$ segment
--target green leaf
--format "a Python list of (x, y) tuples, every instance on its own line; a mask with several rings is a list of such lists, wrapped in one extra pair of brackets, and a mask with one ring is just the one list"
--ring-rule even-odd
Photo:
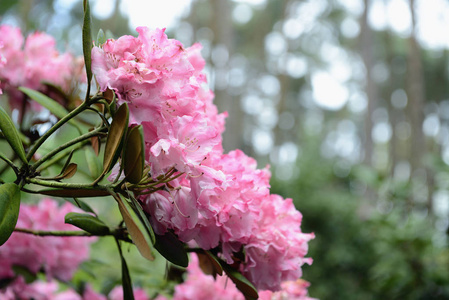
[(89, 95), (92, 78), (91, 61), (92, 42), (91, 29), (91, 23), (90, 6), (88, 0), (83, 1), (84, 12), (84, 16), (82, 32), (83, 47), (83, 51), (87, 78), (88, 87), (87, 96)]
[(11, 183), (6, 183), (0, 186), (0, 246), (4, 244), (8, 240), (14, 229), (17, 222), (19, 213), (20, 205), (20, 190), (17, 184)]
[(36, 274), (32, 272), (27, 268), (23, 266), (17, 265), (13, 265), (12, 268), (15, 274), (18, 275), (19, 275), (24, 278), (24, 279), (27, 284), (31, 284), (33, 282), (37, 279), (37, 274)]
[(65, 169), (62, 173), (63, 174), (58, 175), (55, 179), (68, 179), (74, 176), (77, 170), (77, 164), (73, 163), (70, 163)]
[(128, 127), (129, 119), (129, 111), (126, 103), (119, 107), (113, 119), (109, 130), (105, 147), (103, 165), (103, 172), (107, 172), (110, 171), (120, 155), (122, 142), (126, 133)]
[(187, 253), (184, 247), (184, 245), (172, 232), (167, 232), (163, 235), (155, 235), (156, 241), (154, 246), (159, 253), (163, 256), (169, 261), (174, 264), (183, 267), (187, 267), (189, 262)]
[(129, 196), (131, 201), (131, 205), (134, 210), (139, 216), (141, 220), (144, 224), (146, 228), (150, 235), (152, 245), (154, 245), (156, 241), (154, 232), (148, 218), (142, 208), (138, 201), (135, 198), (132, 193), (128, 193), (128, 197)]
[(36, 191), (39, 193), (44, 195), (60, 197), (69, 197), (73, 198), (94, 197), (109, 196), (110, 194), (109, 192), (105, 190), (87, 189), (43, 189)]
[(134, 296), (131, 278), (129, 272), (126, 261), (120, 249), (121, 264), (122, 268), (122, 281), (123, 295), (123, 299), (131, 300), (135, 300)]
[(217, 259), (222, 267), (227, 276), (232, 280), (238, 289), (242, 292), (246, 299), (258, 299), (258, 294), (257, 290), (252, 283), (237, 270), (232, 267), (224, 261), (218, 258)]
[(113, 195), (117, 201), (119, 206), (119, 209), (132, 240), (136, 246), (141, 255), (145, 258), (149, 260), (154, 260), (154, 258), (151, 247), (154, 243), (154, 232), (149, 232), (147, 227), (144, 222), (139, 216), (126, 199), (124, 201), (119, 195)]
[[(53, 114), (60, 119), (66, 116), (68, 112), (63, 106), (51, 98), (38, 91), (24, 87), (17, 88), (30, 98), (37, 102), (41, 105), (47, 109)], [(69, 123), (77, 128), (81, 132), (80, 124), (73, 119), (72, 119), (67, 122)]]
[(98, 157), (97, 156), (92, 148), (87, 147), (86, 149), (85, 147), (85, 152), (86, 162), (91, 175), (94, 179), (99, 177), (101, 175), (102, 171), (102, 167), (100, 158)]
[(110, 231), (108, 226), (102, 221), (96, 217), (89, 214), (70, 212), (65, 217), (65, 223), (70, 224), (82, 229), (91, 234), (96, 235), (107, 235)]
[(198, 258), (200, 267), (205, 274), (211, 275), (215, 278), (218, 273), (221, 277), (223, 273), (223, 269), (218, 260), (218, 258), (208, 251), (203, 251), (203, 253), (197, 253)]
[(63, 100), (65, 104), (66, 102), (68, 105), (71, 101), (70, 96), (65, 93), (60, 86), (58, 86), (50, 82), (44, 81), (41, 83), (46, 86), (47, 90), (49, 90), (49, 92), (59, 95)]
[(73, 149), (69, 154), (66, 160), (66, 162), (65, 162), (60, 174), (63, 174), (70, 164), (72, 158), (75, 151)]
[(92, 214), (96, 215), (95, 211), (86, 203), (83, 201), (79, 199), (73, 198), (65, 198), (65, 200), (69, 202), (75, 206), (79, 207), (81, 209), (86, 212), (92, 213)]
[(100, 28), (97, 34), (96, 43), (97, 46), (104, 44), (106, 41), (106, 37), (104, 31)]
[(1, 106), (0, 109), (0, 128), (7, 141), (10, 145), (14, 151), (22, 161), (22, 162), (26, 164), (28, 163), (22, 142), (21, 141), (19, 134), (13, 122), (9, 116)]
[[(109, 109), (113, 112), (112, 115), (116, 114), (115, 113), (116, 101), (116, 95), (114, 91), (108, 88), (103, 92), (103, 96), (105, 100), (109, 103), (110, 107)], [(112, 109), (113, 108), (115, 109)]]
[(138, 184), (141, 180), (143, 175), (145, 158), (144, 151), (145, 147), (144, 144), (143, 129), (141, 125), (131, 128), (126, 141), (124, 151), (124, 167), (125, 177), (127, 181), (133, 183)]

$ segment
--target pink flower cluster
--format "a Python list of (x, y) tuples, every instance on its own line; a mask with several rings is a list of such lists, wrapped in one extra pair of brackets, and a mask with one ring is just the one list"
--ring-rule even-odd
[[(0, 53), (0, 71), (4, 65), (5, 65), (7, 61), (5, 57)], [(0, 51), (4, 47), (2, 42), (0, 42)], [(3, 93), (1, 87), (1, 80), (0, 83), (0, 96)]]
[(318, 299), (308, 297), (308, 293), (307, 289), (311, 284), (301, 279), (294, 281), (289, 281), (283, 282), (281, 286), (281, 290), (276, 292), (268, 291), (263, 291), (259, 292), (259, 300), (286, 300), (284, 299), (293, 300), (316, 300)]
[[(36, 300), (124, 300), (122, 286), (117, 286), (109, 293), (108, 297), (94, 291), (90, 285), (87, 285), (82, 295), (80, 295), (74, 290), (70, 288), (61, 291), (58, 282), (54, 280), (49, 282), (39, 280), (29, 284), (25, 283), (24, 278), (20, 277), (19, 278), (2, 290), (0, 288), (0, 299), (5, 300), (27, 300), (31, 299)], [(150, 299), (144, 290), (137, 288), (133, 289), (135, 300), (148, 300)]]
[(4, 290), (0, 290), (0, 296), (2, 300), (27, 300), (31, 299), (38, 300), (83, 300), (74, 290), (70, 289), (63, 291), (59, 291), (59, 284), (55, 281), (48, 282), (42, 281), (36, 281), (30, 284), (26, 284), (22, 277), (19, 278), (9, 285)]
[[(49, 279), (55, 277), (62, 280), (70, 280), (80, 264), (89, 257), (89, 247), (91, 243), (95, 241), (95, 238), (79, 237), (64, 237), (50, 236), (42, 237), (24, 233), (14, 232), (6, 243), (0, 247), (0, 280), (14, 277), (14, 273), (12, 267), (15, 265), (26, 267), (31, 272), (36, 273), (43, 269)], [(64, 223), (64, 216), (68, 213), (77, 210), (73, 205), (66, 203), (60, 207), (56, 201), (49, 199), (44, 199), (36, 205), (21, 204), (17, 228), (24, 228), (34, 230), (56, 231), (61, 230), (72, 230), (76, 229), (74, 226)]]
[(217, 109), (212, 102), (213, 93), (209, 90), (203, 70), (205, 63), (200, 53), (201, 47), (197, 44), (185, 49), (179, 41), (168, 39), (163, 30), (150, 30), (144, 27), (137, 27), (138, 37), (124, 36), (93, 48), (92, 53), (92, 68), (102, 92), (108, 89), (115, 90), (120, 103), (129, 103), (131, 123), (141, 124), (144, 129), (147, 159), (154, 178), (174, 168), (185, 174), (170, 183), (165, 190), (139, 197), (151, 217), (150, 221), (159, 235), (169, 230), (174, 231), (183, 242), (195, 241), (199, 247), (206, 249), (219, 248), (221, 257), (229, 263), (235, 262), (235, 254), (241, 252), (247, 254), (239, 270), (260, 289), (280, 290), (282, 281), (295, 280), (301, 276), (301, 265), (312, 260), (304, 257), (307, 252), (307, 243), (314, 235), (302, 233), (300, 227), (302, 216), (295, 208), (290, 198), (286, 200), (276, 195), (270, 195), (269, 187), (270, 171), (266, 168), (258, 171), (256, 161), (238, 150), (223, 154), (221, 134), (224, 130), (224, 119), (227, 114), (218, 114)]
[[(176, 286), (173, 300), (194, 300), (198, 299), (219, 300), (226, 300), (230, 299), (237, 300), (245, 300), (244, 295), (239, 291), (235, 285), (226, 275), (218, 276), (215, 280), (212, 275), (205, 275), (199, 267), (198, 258), (194, 253), (187, 269), (187, 275), (184, 282)], [(264, 291), (259, 291), (259, 300), (281, 300), (285, 299), (294, 300), (315, 300), (308, 296), (307, 288), (310, 284), (304, 280), (298, 279), (299, 280), (283, 282), (281, 286), (281, 290), (277, 292), (273, 292), (268, 290)], [(166, 300), (165, 296), (159, 296), (155, 300)]]
[[(216, 279), (211, 275), (204, 274), (199, 265), (197, 254), (192, 254), (189, 265), (187, 268), (187, 272), (186, 277), (183, 283), (176, 285), (174, 294), (172, 300), (194, 300), (198, 299), (219, 300), (225, 300), (229, 299), (238, 300), (243, 300), (245, 299), (244, 295), (240, 292), (232, 281), (224, 275), (219, 277), (218, 275)], [(168, 300), (163, 296), (159, 296), (154, 300)]]
[(1, 85), (9, 95), (11, 104), (14, 107), (19, 106), (22, 100), (22, 94), (15, 89), (20, 86), (23, 86), (45, 92), (46, 90), (42, 82), (49, 82), (57, 86), (61, 87), (64, 91), (68, 92), (71, 86), (72, 78), (82, 82), (82, 73), (84, 62), (68, 53), (60, 53), (55, 49), (56, 43), (53, 37), (44, 33), (36, 32), (28, 36), (25, 40), (19, 28), (14, 27), (7, 25), (0, 25), (0, 32), (0, 75)]

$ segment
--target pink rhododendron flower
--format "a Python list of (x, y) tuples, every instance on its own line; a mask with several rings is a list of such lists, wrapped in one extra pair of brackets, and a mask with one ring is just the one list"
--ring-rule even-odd
[(213, 151), (221, 151), (221, 134), (224, 129), (224, 115), (218, 115), (216, 109), (212, 103), (213, 95), (210, 90), (204, 87), (206, 80), (205, 76), (202, 72), (204, 62), (199, 53), (200, 45), (185, 49), (179, 41), (168, 39), (163, 30), (158, 29), (152, 31), (144, 27), (137, 28), (138, 37), (124, 36), (116, 40), (109, 40), (104, 44), (92, 49), (92, 68), (102, 92), (108, 89), (114, 90), (119, 98), (119, 103), (128, 102), (130, 109), (132, 122), (143, 125), (145, 134), (146, 154), (155, 177), (166, 172), (169, 168), (174, 167), (183, 172), (190, 172), (191, 168), (197, 166)]
[(187, 268), (187, 275), (185, 281), (175, 287), (175, 292), (172, 300), (195, 300), (199, 299), (218, 300), (244, 300), (245, 298), (242, 293), (238, 290), (233, 282), (227, 276), (217, 276), (216, 280), (212, 275), (207, 275), (203, 273), (198, 264), (198, 258), (194, 253)]
[(0, 299), (5, 300), (27, 300), (31, 299), (36, 300), (83, 300), (81, 296), (77, 294), (74, 290), (70, 289), (63, 291), (59, 291), (59, 284), (55, 281), (46, 282), (44, 281), (36, 281), (30, 284), (26, 284), (22, 277), (19, 278), (2, 290), (0, 288)]
[[(108, 300), (127, 300), (125, 299), (124, 298), (123, 291), (123, 287), (121, 286), (116, 286), (111, 291), (108, 296)], [(133, 292), (135, 300), (150, 300), (150, 298), (144, 290), (140, 288), (133, 288)]]
[(163, 30), (138, 27), (138, 37), (124, 36), (93, 48), (92, 53), (92, 69), (97, 79), (101, 91), (114, 90), (120, 103), (127, 102), (130, 108), (130, 123), (141, 124), (144, 130), (147, 161), (151, 168), (151, 175), (155, 178), (175, 168), (180, 177), (166, 185), (166, 189), (138, 197), (149, 216), (156, 234), (163, 234), (168, 230), (173, 231), (182, 242), (193, 242), (203, 249), (219, 248), (219, 255), (229, 263), (234, 263), (235, 253), (246, 253), (245, 259), (239, 269), (260, 289), (280, 290), (282, 281), (295, 280), (301, 276), (301, 265), (312, 261), (303, 257), (307, 254), (307, 242), (314, 236), (300, 231), (301, 215), (293, 206), (291, 199), (286, 200), (269, 192), (270, 173), (268, 168), (258, 170), (256, 161), (239, 150), (224, 154), (222, 144), (225, 114), (219, 114), (213, 102), (213, 93), (209, 90), (203, 70), (205, 63), (200, 53), (201, 46), (197, 44), (186, 49), (179, 41), (168, 39)]
[[(216, 279), (211, 275), (205, 275), (199, 266), (198, 256), (192, 253), (190, 262), (187, 271), (186, 277), (184, 282), (176, 286), (173, 300), (194, 300), (198, 299), (217, 300), (226, 300), (231, 299), (236, 300), (245, 299), (244, 295), (238, 290), (233, 282), (225, 275), (216, 277)], [(268, 290), (263, 291), (259, 291), (259, 300), (317, 300), (308, 296), (307, 288), (311, 285), (306, 281), (299, 279), (295, 281), (286, 281), (281, 284), (281, 290), (277, 292), (273, 292)], [(155, 300), (168, 300), (163, 296), (159, 296)]]
[[(5, 57), (0, 53), (0, 69), (5, 65), (7, 61)], [(3, 47), (4, 47), (2, 41), (0, 44), (0, 52)], [(0, 96), (2, 93), (1, 84), (1, 80), (0, 83)]]
[[(87, 259), (89, 255), (89, 245), (97, 239), (86, 237), (64, 237), (52, 236), (42, 237), (24, 233), (14, 232), (6, 243), (0, 247), (0, 279), (10, 278), (14, 276), (12, 265), (19, 265), (25, 267), (35, 274), (42, 269), (49, 278), (55, 277), (64, 280), (69, 280), (77, 269), (80, 263)], [(57, 230), (72, 230), (76, 229), (74, 226), (64, 223), (64, 217), (67, 213), (78, 210), (73, 205), (66, 203), (60, 207), (56, 201), (49, 199), (44, 199), (36, 205), (21, 204), (17, 227), (35, 230), (44, 230), (48, 231)]]
[[(72, 80), (85, 81), (85, 77), (82, 70), (83, 61), (68, 53), (59, 53), (56, 49), (56, 43), (54, 38), (44, 33), (36, 32), (30, 35), (24, 40), (20, 29), (7, 25), (0, 25), (0, 44), (4, 46), (0, 48), (0, 57), (5, 61), (4, 65), (0, 67), (0, 80), (2, 80), (2, 84), (10, 99), (10, 106), (20, 108), (23, 100), (23, 94), (15, 88), (23, 86), (43, 92), (47, 92), (46, 88), (41, 82), (47, 82), (60, 87), (63, 91), (68, 92), (71, 86)], [(35, 108), (40, 107), (35, 103)]]
[(94, 291), (90, 285), (86, 285), (86, 286), (84, 289), (83, 295), (82, 298), (84, 300), (107, 300), (107, 297)]
[(259, 289), (280, 290), (280, 282), (294, 280), (302, 275), (301, 269), (297, 267), (305, 263), (312, 264), (312, 259), (308, 258), (304, 258), (308, 250), (308, 246), (307, 242), (315, 236), (312, 234), (305, 234), (301, 232), (300, 227), (302, 216), (295, 208), (291, 199), (284, 199), (277, 195), (270, 195), (269, 198), (261, 203), (261, 217), (259, 223), (259, 227), (256, 233), (245, 246), (247, 261), (243, 269), (244, 273), (250, 281), (254, 283)]
[(291, 300), (318, 300), (310, 297), (309, 298), (307, 288), (311, 285), (306, 280), (299, 279), (295, 281), (286, 281), (281, 284), (282, 289), (277, 292), (268, 291), (268, 290), (259, 292), (259, 300), (282, 300), (286, 299)]

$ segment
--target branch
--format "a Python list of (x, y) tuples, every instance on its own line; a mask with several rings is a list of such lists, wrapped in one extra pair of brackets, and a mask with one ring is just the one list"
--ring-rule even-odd
[(42, 186), (49, 187), (58, 188), (69, 189), (67, 190), (74, 189), (81, 189), (98, 190), (105, 191), (112, 190), (117, 187), (115, 186), (110, 184), (106, 185), (94, 185), (91, 183), (68, 183), (54, 182), (32, 178), (28, 178), (28, 177), (24, 180), (28, 183), (30, 183)]
[(106, 127), (101, 127), (97, 129), (80, 136), (62, 145), (51, 151), (45, 155), (34, 164), (30, 167), (34, 170), (36, 170), (39, 166), (50, 158), (50, 157), (54, 157), (57, 153), (78, 143), (88, 139), (95, 136), (104, 134), (102, 131), (106, 129)]
[(41, 237), (47, 236), (70, 237), (88, 237), (109, 236), (113, 236), (117, 240), (121, 240), (129, 243), (133, 243), (131, 239), (129, 239), (128, 234), (125, 228), (118, 228), (105, 235), (94, 235), (84, 231), (55, 231), (35, 230), (24, 228), (19, 228), (15, 227), (14, 231), (37, 236), (43, 236)]
[(83, 111), (90, 105), (102, 98), (99, 96), (94, 96), (90, 101), (86, 101), (72, 111), (67, 114), (66, 116), (61, 119), (53, 126), (43, 135), (40, 137), (30, 150), (27, 155), (27, 160), (30, 160), (32, 157), (43, 143), (57, 130), (63, 125), (80, 113)]
[(70, 236), (74, 237), (78, 236), (83, 236), (90, 237), (94, 235), (84, 231), (48, 231), (34, 230), (23, 228), (15, 228), (14, 231), (23, 233), (30, 234), (37, 236), (62, 236), (60, 237), (66, 236)]
[[(13, 169), (16, 174), (17, 175), (19, 171), (18, 169), (11, 160), (10, 160), (2, 154), (0, 152), (0, 159), (1, 159), (7, 163), (7, 165), (8, 165)], [(2, 170), (2, 172), (0, 174), (3, 173), (4, 170)]]

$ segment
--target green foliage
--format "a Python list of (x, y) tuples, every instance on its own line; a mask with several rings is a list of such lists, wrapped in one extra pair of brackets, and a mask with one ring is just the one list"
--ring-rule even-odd
[(122, 199), (120, 196), (116, 195), (114, 197), (117, 201), (121, 214), (126, 225), (128, 231), (134, 243), (142, 256), (149, 260), (154, 260), (154, 256), (152, 248), (155, 242), (155, 236), (150, 224), (146, 219), (141, 217), (143, 213), (142, 209), (139, 204), (135, 205), (130, 203), (125, 199)]
[(91, 83), (92, 79), (91, 60), (92, 40), (91, 29), (91, 23), (90, 6), (89, 1), (84, 0), (83, 3), (84, 13), (82, 33), (83, 49), (84, 58), (87, 77), (87, 82), (88, 86), (86, 94), (86, 99), (88, 99), (90, 91)]
[[(333, 175), (333, 161), (318, 158), (319, 153), (313, 141), (308, 141), (309, 148), (305, 150), (298, 163), (302, 176), (292, 181), (272, 181), (273, 192), (294, 198), (295, 204), (303, 215), (303, 232), (315, 232), (316, 238), (310, 242), (309, 254), (314, 260), (312, 266), (304, 266), (304, 279), (310, 282), (309, 294), (313, 297), (324, 299), (447, 299), (449, 295), (449, 254), (446, 248), (434, 245), (433, 238), (439, 234), (443, 241), (446, 237), (436, 230), (430, 217), (425, 218), (414, 215), (407, 216), (400, 205), (394, 205), (395, 197), (408, 189), (400, 185), (392, 187), (399, 190), (388, 194), (390, 198), (383, 199), (391, 202), (392, 206), (397, 207), (387, 214), (382, 214), (376, 210), (376, 198), (370, 202), (366, 199), (368, 194), (378, 195), (378, 190), (366, 189), (366, 185), (382, 189), (388, 180), (365, 168), (355, 168), (351, 175), (343, 179)], [(365, 189), (365, 195), (359, 191)]]
[(109, 234), (110, 231), (108, 226), (102, 221), (96, 217), (89, 214), (70, 212), (65, 217), (65, 223), (70, 224), (82, 229), (91, 234), (100, 236)]
[(0, 108), (0, 129), (5, 138), (15, 152), (17, 156), (21, 159), (23, 163), (28, 164), (22, 142), (19, 136), (19, 134), (14, 124), (9, 116), (1, 106)]
[(144, 169), (145, 157), (144, 153), (145, 151), (143, 129), (141, 125), (131, 128), (127, 136), (123, 154), (124, 160), (124, 167), (125, 177), (128, 182), (135, 183), (139, 183), (142, 178)]
[(20, 189), (16, 184), (12, 183), (7, 183), (0, 185), (0, 246), (4, 244), (8, 240), (12, 233), (14, 229), (18, 219), (20, 204)]
[(120, 155), (123, 143), (123, 139), (126, 137), (126, 133), (128, 128), (129, 118), (129, 111), (126, 103), (120, 106), (114, 116), (109, 130), (104, 153), (103, 166), (103, 173), (109, 172), (112, 168), (118, 159)]
[[(49, 97), (38, 91), (34, 90), (24, 87), (19, 87), (19, 90), (25, 94), (31, 99), (37, 102), (41, 105), (49, 110), (53, 114), (60, 119), (65, 117), (68, 113), (67, 109), (60, 104), (56, 101)], [(81, 133), (80, 125), (76, 120), (72, 119), (67, 121), (78, 129)]]
[(168, 231), (163, 235), (159, 235), (155, 234), (155, 242), (154, 246), (156, 250), (169, 261), (174, 264), (183, 267), (187, 267), (189, 262), (187, 253), (182, 242), (180, 242), (178, 238), (172, 233)]

